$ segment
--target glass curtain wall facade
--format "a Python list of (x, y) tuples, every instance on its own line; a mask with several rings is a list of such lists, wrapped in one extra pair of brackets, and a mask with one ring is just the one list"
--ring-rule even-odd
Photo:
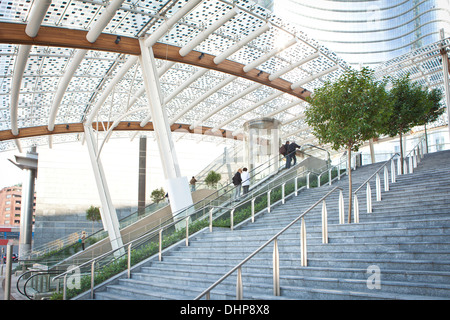
[(317, 40), (325, 46), (335, 52), (346, 61), (353, 65), (373, 66), (421, 47), (440, 40), (440, 29), (444, 29), (445, 37), (450, 36), (450, 0), (314, 0), (274, 0), (273, 13), (296, 25), (309, 36)]

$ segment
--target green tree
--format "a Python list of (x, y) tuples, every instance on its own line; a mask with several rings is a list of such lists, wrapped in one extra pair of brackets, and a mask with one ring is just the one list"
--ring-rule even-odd
[(351, 223), (352, 199), (352, 179), (350, 167), (352, 151), (358, 151), (360, 146), (366, 141), (379, 135), (383, 121), (390, 109), (385, 107), (389, 104), (385, 87), (386, 81), (374, 81), (373, 71), (364, 67), (361, 71), (350, 70), (341, 75), (337, 81), (333, 82), (327, 81), (321, 88), (317, 89), (308, 101), (310, 105), (305, 112), (305, 118), (307, 123), (312, 129), (313, 134), (317, 137), (322, 144), (330, 144), (335, 151), (343, 147), (346, 149), (348, 158), (349, 186), (349, 199), (348, 222)]
[(389, 117), (385, 119), (384, 129), (383, 133), (392, 137), (399, 136), (400, 148), (401, 172), (404, 173), (403, 158), (404, 160), (403, 147), (403, 135), (407, 133), (414, 127), (420, 125), (424, 125), (429, 122), (436, 120), (439, 115), (442, 114), (440, 103), (441, 97), (440, 91), (434, 90), (429, 92), (420, 86), (417, 82), (412, 82), (409, 78), (409, 74), (392, 81), (392, 87), (389, 92), (389, 98), (392, 110)]
[(217, 184), (221, 179), (221, 174), (216, 172), (213, 170), (211, 170), (205, 179), (205, 183), (207, 186), (215, 188)]
[(163, 188), (159, 188), (161, 189), (156, 189), (151, 192), (151, 199), (154, 203), (158, 203), (164, 200), (166, 192), (165, 192)]
[(443, 94), (440, 89), (433, 89), (430, 91), (425, 92), (427, 96), (426, 101), (426, 110), (419, 121), (419, 125), (424, 125), (425, 134), (426, 140), (426, 148), (428, 153), (427, 124), (436, 121), (445, 111), (445, 107), (442, 102)]
[(92, 231), (93, 233), (93, 228), (94, 222), (101, 221), (101, 216), (99, 207), (95, 207), (91, 205), (86, 211), (86, 219), (92, 222)]

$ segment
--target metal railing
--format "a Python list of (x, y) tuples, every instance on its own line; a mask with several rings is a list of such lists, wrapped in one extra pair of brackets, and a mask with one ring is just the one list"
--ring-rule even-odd
[(242, 266), (250, 260), (257, 254), (273, 242), (273, 293), (276, 297), (280, 295), (280, 276), (278, 239), (284, 232), (290, 228), (301, 219), (301, 235), (300, 240), (301, 266), (307, 266), (307, 255), (306, 232), (304, 217), (307, 214), (318, 205), (322, 203), (322, 243), (328, 243), (327, 211), (325, 199), (331, 194), (340, 189), (339, 202), (339, 217), (343, 217), (344, 205), (341, 187), (335, 187), (319, 200), (275, 235), (268, 240), (256, 250), (209, 287), (197, 296), (194, 300), (198, 300), (205, 296), (207, 300), (209, 300), (211, 291), (223, 281), (236, 271), (237, 271), (236, 296), (237, 301), (243, 299)]
[[(366, 185), (366, 209), (367, 213), (372, 213), (372, 191), (370, 183), (373, 177), (375, 177), (376, 183), (376, 201), (381, 201), (381, 184), (380, 171), (383, 170), (384, 178), (384, 190), (385, 192), (389, 191), (389, 174), (388, 165), (390, 162), (391, 170), (391, 183), (396, 183), (396, 170), (398, 175), (401, 175), (401, 159), (398, 153), (396, 153), (382, 165), (353, 192), (353, 199), (354, 203), (353, 208), (354, 223), (359, 223), (359, 213), (360, 213), (357, 193)], [(422, 137), (417, 144), (403, 159), (405, 167), (408, 166), (408, 173), (413, 173), (413, 169), (417, 167), (418, 164), (424, 155), (424, 149), (423, 144), (425, 141), (425, 137)], [(397, 156), (397, 169), (394, 161)]]
[[(124, 265), (126, 259), (126, 269), (129, 278), (131, 276), (132, 256), (132, 249), (136, 249), (152, 242), (157, 245), (158, 260), (162, 261), (164, 231), (174, 228), (181, 232), (185, 233), (185, 238), (177, 241), (176, 243), (185, 242), (185, 246), (189, 246), (190, 228), (190, 223), (195, 220), (198, 221), (208, 219), (210, 233), (213, 229), (213, 221), (223, 216), (228, 212), (230, 213), (230, 228), (232, 231), (235, 225), (234, 218), (235, 211), (240, 207), (251, 204), (251, 219), (253, 223), (255, 219), (255, 199), (262, 197), (266, 197), (267, 201), (267, 207), (261, 211), (266, 210), (270, 212), (272, 206), (271, 199), (271, 194), (276, 188), (281, 188), (281, 202), (284, 203), (286, 198), (286, 184), (290, 182), (294, 185), (294, 189), (293, 193), (297, 195), (299, 190), (297, 181), (309, 172), (305, 170), (299, 174), (295, 173), (295, 177), (290, 176), (290, 172), (297, 172), (293, 166), (292, 170), (288, 170), (284, 172), (277, 179), (278, 183), (268, 183), (267, 189), (259, 192), (250, 193), (237, 204), (230, 202), (232, 206), (217, 205), (211, 202), (206, 206), (209, 209), (207, 215), (202, 212), (193, 213), (189, 215), (178, 215), (178, 219), (158, 229), (148, 233), (120, 247), (94, 258), (68, 270), (58, 275), (52, 279), (54, 281), (63, 278), (63, 299), (67, 298), (66, 287), (67, 289), (67, 277), (76, 270), (81, 274), (90, 274), (91, 279), (90, 296), (93, 297), (95, 283), (95, 273), (98, 266), (103, 267), (113, 262), (118, 262), (122, 258)], [(88, 268), (87, 272), (81, 273), (82, 268)], [(127, 251), (125, 254), (119, 255), (114, 253)], [(213, 214), (214, 210), (218, 213), (215, 218)], [(102, 266), (100, 266), (102, 260), (106, 260)], [(197, 214), (199, 217), (192, 217)]]
[[(236, 290), (236, 299), (240, 301), (243, 297), (242, 266), (250, 260), (257, 254), (273, 242), (273, 253), (272, 257), (273, 273), (273, 293), (276, 297), (280, 295), (280, 282), (279, 259), (278, 238), (287, 230), (301, 219), (300, 246), (300, 261), (301, 266), (307, 266), (306, 226), (304, 218), (307, 213), (322, 203), (322, 244), (328, 244), (328, 214), (325, 199), (334, 192), (339, 191), (339, 224), (344, 224), (344, 203), (342, 189), (341, 187), (335, 187), (280, 231), (268, 240), (256, 250), (248, 256), (219, 279), (196, 297), (195, 301), (204, 297), (208, 300), (210, 299), (211, 291), (231, 275), (237, 271)], [(358, 210), (355, 214), (355, 223), (359, 223), (359, 217), (358, 200), (356, 194), (364, 185), (368, 185), (367, 200), (371, 211), (371, 203), (370, 180), (376, 175), (377, 195), (377, 199), (381, 200), (381, 186), (379, 173), (383, 168), (385, 180), (385, 191), (389, 190), (387, 163), (391, 162), (392, 170), (391, 168), (393, 182), (395, 182), (395, 167), (393, 163), (393, 158), (398, 155), (395, 154), (369, 177), (354, 193), (355, 199), (355, 210)], [(416, 167), (423, 155), (422, 139), (417, 145), (407, 156), (410, 164), (409, 168)], [(339, 177), (340, 177), (339, 164), (333, 167), (338, 167)], [(317, 183), (320, 187), (320, 178)], [(331, 186), (331, 178), (329, 183)]]
[[(232, 190), (234, 189), (234, 185), (230, 182), (229, 183), (221, 187), (207, 197), (186, 208), (174, 213), (175, 216), (180, 215), (187, 216), (189, 212), (201, 210), (201, 208), (209, 206), (212, 202), (217, 205), (229, 201), (232, 197)], [(267, 172), (267, 167), (272, 167), (274, 162), (278, 161), (280, 166), (281, 159), (279, 155), (276, 155), (256, 167), (250, 172), (252, 179), (252, 184), (256, 185), (265, 179), (278, 172)], [(51, 257), (44, 257), (48, 260), (37, 259), (39, 263), (44, 264), (47, 260), (52, 265), (56, 266), (61, 262), (65, 262), (68, 257), (76, 256), (78, 254), (86, 255), (87, 250), (83, 251), (77, 241), (72, 246), (77, 247), (72, 250), (68, 247), (63, 248), (65, 251), (60, 254), (60, 260), (51, 261)], [(149, 226), (147, 225), (133, 230), (133, 237), (138, 236), (161, 227), (171, 222), (172, 218), (160, 220), (155, 225)], [(94, 244), (108, 236), (105, 230), (99, 230), (99, 231), (91, 235), (86, 239), (86, 243)], [(130, 216), (120, 219), (121, 228), (131, 225), (130, 221)], [(135, 218), (132, 222), (133, 224), (139, 220)], [(123, 225), (123, 220), (128, 223), (124, 224)], [(147, 215), (151, 214), (154, 212), (149, 212)], [(96, 239), (91, 242), (90, 239)], [(146, 217), (144, 214), (141, 218)], [(65, 252), (69, 254), (64, 255)], [(131, 215), (135, 216), (136, 214)]]
[[(133, 247), (136, 248), (152, 242), (158, 243), (158, 255), (161, 260), (163, 245), (163, 233), (170, 229), (175, 232), (184, 228), (186, 235), (185, 239), (186, 245), (189, 245), (190, 223), (201, 220), (208, 216), (205, 212), (205, 208), (211, 208), (214, 206), (220, 208), (219, 204), (223, 205), (231, 202), (232, 194), (234, 190), (228, 186), (216, 191), (217, 198), (209, 201), (202, 201), (202, 208), (195, 210), (194, 206), (180, 212), (173, 217), (173, 221), (157, 228), (118, 248), (107, 252), (66, 271), (53, 278), (54, 281), (62, 277), (66, 277), (76, 270), (81, 270), (90, 265), (90, 274), (94, 275), (95, 271), (95, 266), (100, 264), (104, 259), (103, 267), (114, 261), (118, 261), (123, 256), (116, 253), (120, 252), (127, 251), (127, 265), (131, 267), (131, 251)], [(67, 285), (66, 280), (63, 286), (63, 297), (66, 298), (66, 289)], [(257, 174), (258, 171), (264, 165), (260, 165), (252, 171)], [(213, 216), (211, 210), (209, 210), (209, 217)], [(94, 285), (94, 277), (92, 276), (92, 285)], [(230, 197), (222, 197), (228, 193)], [(222, 201), (215, 201), (220, 197)], [(212, 218), (210, 218), (210, 225), (212, 225)], [(273, 158), (270, 163), (273, 165)], [(222, 208), (230, 209), (227, 206)], [(240, 206), (242, 202), (236, 205)], [(222, 195), (220, 191), (223, 191)]]

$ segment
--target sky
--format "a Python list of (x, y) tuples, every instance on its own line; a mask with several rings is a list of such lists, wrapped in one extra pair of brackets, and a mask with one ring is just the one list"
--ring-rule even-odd
[(0, 152), (0, 189), (17, 184), (22, 182), (22, 171), (8, 160), (9, 159), (15, 161), (15, 155), (21, 154), (17, 151), (8, 151)]

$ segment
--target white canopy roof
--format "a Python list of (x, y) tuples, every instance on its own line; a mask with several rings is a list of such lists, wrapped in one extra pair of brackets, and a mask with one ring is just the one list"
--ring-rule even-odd
[(261, 117), (275, 117), (283, 123), (281, 135), (282, 139), (294, 138), (298, 141), (311, 138), (308, 129), (301, 116), (307, 96), (326, 79), (337, 78), (348, 65), (333, 53), (263, 8), (249, 1), (185, 0), (113, 0), (109, 1), (91, 0), (17, 0), (0, 3), (0, 151), (62, 141), (81, 140), (82, 124), (86, 119), (92, 119), (98, 128), (105, 130), (114, 123), (115, 129), (130, 136), (138, 130), (153, 130), (138, 57), (140, 53), (138, 38), (144, 38), (153, 49), (157, 61), (164, 104), (172, 130), (182, 128), (193, 133), (196, 127), (205, 129), (196, 131), (204, 134), (208, 128), (234, 138), (230, 133), (238, 133), (245, 121)]

